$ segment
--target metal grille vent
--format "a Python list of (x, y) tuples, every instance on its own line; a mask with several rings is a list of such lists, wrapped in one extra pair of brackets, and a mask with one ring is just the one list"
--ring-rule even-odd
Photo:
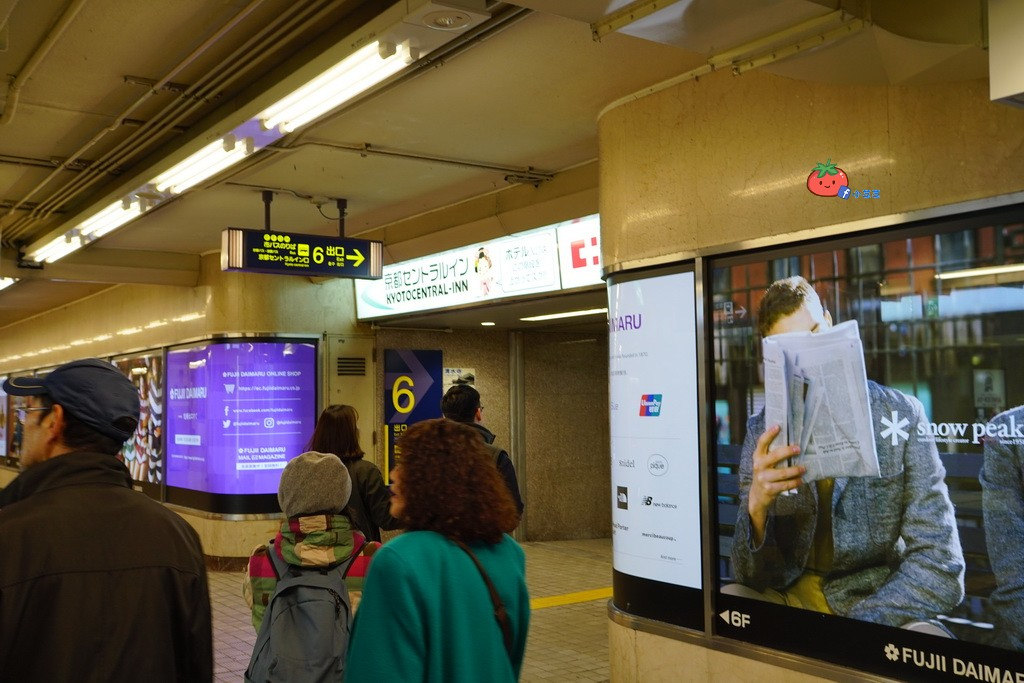
[(337, 357), (337, 376), (365, 376), (367, 362), (365, 357)]

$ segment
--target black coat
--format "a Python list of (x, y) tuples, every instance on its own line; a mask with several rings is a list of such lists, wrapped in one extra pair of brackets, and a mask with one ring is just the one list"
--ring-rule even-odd
[(494, 444), (495, 435), (480, 423), (464, 423), (475, 429), (480, 435), (495, 459), (496, 466), (503, 478), (516, 504), (519, 515), (521, 516), (524, 508), (524, 504), (518, 486), (517, 476), (509, 454), (504, 450)]
[(390, 515), (390, 491), (384, 484), (381, 472), (373, 463), (360, 458), (343, 458), (342, 460), (349, 472), (352, 482), (352, 493), (348, 505), (356, 510), (352, 521), (369, 541), (381, 541), (380, 529), (391, 530), (400, 528), (400, 522)]
[(213, 670), (211, 608), (201, 543), (194, 531), (182, 518), (133, 489), (125, 466), (113, 456), (84, 451), (58, 456), (29, 467), (13, 482), (0, 515), (0, 681), (212, 681)]

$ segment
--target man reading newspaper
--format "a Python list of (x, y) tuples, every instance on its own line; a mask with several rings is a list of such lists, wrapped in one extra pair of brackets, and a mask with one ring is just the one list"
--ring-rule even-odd
[[(801, 425), (812, 425), (811, 432), (792, 444), (780, 438), (780, 424), (767, 424), (764, 411), (749, 419), (740, 465), (740, 503), (731, 558), (737, 583), (723, 588), (723, 592), (880, 623), (946, 635), (934, 617), (955, 607), (963, 597), (964, 562), (942, 466), (932, 437), (918, 435), (917, 425), (926, 420), (919, 400), (868, 380), (865, 388), (871, 419), (865, 427), (849, 415), (829, 419), (845, 422), (830, 432), (797, 414)], [(808, 282), (799, 276), (773, 282), (759, 306), (758, 329), (763, 338), (792, 332), (821, 333), (832, 327), (831, 317)], [(827, 404), (835, 414), (841, 401), (815, 398), (814, 392), (858, 394), (864, 370), (822, 380), (825, 385), (803, 384), (803, 410), (819, 411)], [(851, 460), (845, 456), (817, 457), (817, 464), (800, 463), (801, 445), (812, 444), (817, 455), (834, 453), (825, 437), (842, 441), (842, 452), (852, 447), (871, 451)], [(881, 424), (883, 419), (903, 425), (902, 430), (892, 429), (885, 438), (874, 434), (870, 423)], [(805, 479), (811, 467), (826, 468), (816, 474), (834, 474), (813, 481)], [(804, 338), (804, 351), (810, 351), (814, 335)], [(801, 371), (813, 381), (816, 371)], [(780, 388), (767, 386), (766, 393)]]
[(837, 477), (879, 476), (879, 467), (876, 455), (862, 345), (856, 321), (852, 320), (816, 331), (794, 331), (767, 336), (762, 339), (765, 385), (765, 422), (781, 426), (775, 443), (800, 446), (800, 454), (789, 463), (804, 467), (803, 481), (808, 482)]

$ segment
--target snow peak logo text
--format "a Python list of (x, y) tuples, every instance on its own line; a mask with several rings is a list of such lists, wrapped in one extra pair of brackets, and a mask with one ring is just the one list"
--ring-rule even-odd
[(934, 436), (937, 443), (965, 443), (980, 444), (982, 438), (990, 438), (997, 437), (1004, 443), (1019, 443), (1024, 444), (1024, 423), (1017, 423), (1014, 415), (1011, 414), (1006, 422), (996, 423), (919, 423), (917, 427), (917, 436)]

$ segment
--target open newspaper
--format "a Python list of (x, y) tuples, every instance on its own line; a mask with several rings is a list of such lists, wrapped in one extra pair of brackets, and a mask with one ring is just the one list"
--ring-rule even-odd
[(765, 387), (765, 425), (781, 425), (781, 430), (772, 445), (800, 445), (800, 454), (792, 459), (792, 464), (805, 466), (804, 481), (813, 481), (825, 478), (879, 476), (879, 467), (875, 447), (862, 345), (856, 321), (848, 321), (819, 332), (796, 332), (774, 335), (763, 339)]

